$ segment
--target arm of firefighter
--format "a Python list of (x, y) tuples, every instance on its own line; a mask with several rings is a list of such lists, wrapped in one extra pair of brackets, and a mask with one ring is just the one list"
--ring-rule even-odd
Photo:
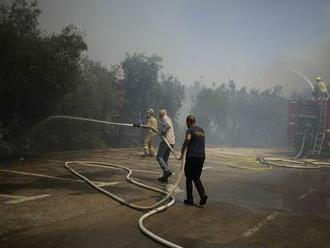
[(189, 143), (191, 139), (191, 135), (187, 130), (184, 142), (182, 146), (181, 153), (181, 155), (180, 159), (182, 159), (187, 148), (187, 146)]
[(165, 125), (160, 131), (161, 135), (166, 135), (167, 132), (171, 127), (170, 123), (167, 121), (165, 121)]
[(147, 122), (146, 126), (150, 128), (149, 129), (148, 132), (151, 133), (155, 132), (154, 129), (153, 125), (154, 127), (152, 119), (150, 117)]

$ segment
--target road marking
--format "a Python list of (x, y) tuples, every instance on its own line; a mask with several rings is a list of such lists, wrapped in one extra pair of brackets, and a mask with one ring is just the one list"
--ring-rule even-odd
[[(43, 174), (31, 173), (24, 172), (20, 171), (6, 170), (0, 169), (0, 172), (12, 173), (17, 174), (26, 175), (30, 176), (39, 177), (51, 179), (61, 180), (75, 182), (85, 183), (85, 181), (77, 179), (73, 179), (60, 177), (52, 176)], [(101, 187), (116, 185), (120, 183), (121, 182), (109, 182), (97, 181), (93, 181), (93, 183), (97, 184)]]
[(279, 214), (278, 212), (274, 212), (268, 216), (263, 220), (250, 229), (242, 235), (245, 238), (251, 237), (253, 235), (257, 232), (270, 221), (274, 220)]
[(45, 194), (39, 195), (28, 197), (24, 196), (20, 196), (7, 194), (0, 194), (0, 197), (7, 198), (11, 199), (5, 202), (7, 204), (16, 204), (28, 201), (30, 201), (45, 198), (50, 196), (49, 194)]
[(26, 175), (30, 176), (39, 177), (53, 179), (69, 181), (78, 182), (83, 182), (83, 181), (78, 179), (74, 179), (59, 177), (53, 176), (42, 174), (34, 173), (30, 173), (21, 171), (9, 170), (0, 169), (0, 172), (3, 172), (17, 174)]
[(121, 183), (119, 182), (92, 182), (99, 187), (104, 187), (116, 185)]
[(316, 190), (312, 188), (310, 189), (305, 193), (299, 196), (298, 199), (302, 200), (302, 199), (306, 198), (309, 194), (315, 191)]

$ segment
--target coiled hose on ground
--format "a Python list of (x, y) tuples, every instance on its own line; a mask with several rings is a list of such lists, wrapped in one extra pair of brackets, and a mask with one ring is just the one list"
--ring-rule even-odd
[[(289, 168), (298, 169), (315, 169), (326, 168), (330, 168), (330, 164), (329, 162), (325, 162), (314, 160), (296, 160), (285, 158), (264, 157), (263, 157), (256, 158), (260, 163), (265, 164), (269, 166), (273, 166)], [(278, 162), (283, 162), (286, 164), (282, 164)]]
[[(87, 118), (68, 116), (52, 116), (45, 120), (56, 119), (66, 119), (98, 123), (108, 125), (132, 127), (138, 127), (150, 129), (158, 134), (168, 147), (173, 155), (177, 160), (181, 160), (180, 171), (172, 188), (167, 192), (161, 189), (144, 184), (131, 178), (132, 172), (130, 168), (116, 164), (92, 161), (69, 161), (65, 162), (65, 168), (83, 180), (98, 191), (110, 197), (120, 203), (131, 208), (142, 211), (151, 210), (140, 217), (138, 224), (139, 229), (147, 236), (163, 245), (174, 248), (182, 248), (181, 246), (164, 239), (153, 233), (151, 231), (144, 227), (143, 222), (147, 218), (172, 206), (175, 202), (174, 194), (183, 177), (184, 171), (184, 160), (175, 153), (175, 152), (164, 136), (160, 134), (158, 130), (145, 125), (122, 123), (103, 121)], [(127, 172), (126, 179), (128, 182), (143, 188), (166, 195), (161, 200), (151, 205), (145, 206), (131, 203), (120, 197), (100, 187), (91, 181), (91, 180), (79, 173), (69, 165), (76, 164), (84, 166), (100, 167), (110, 169), (112, 168), (121, 169)]]

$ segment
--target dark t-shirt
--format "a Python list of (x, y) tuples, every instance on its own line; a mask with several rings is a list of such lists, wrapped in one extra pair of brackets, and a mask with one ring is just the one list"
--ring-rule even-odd
[(205, 134), (203, 129), (197, 126), (193, 126), (195, 127), (188, 128), (186, 132), (187, 134), (191, 134), (191, 139), (188, 144), (187, 147), (186, 159), (187, 158), (205, 158)]

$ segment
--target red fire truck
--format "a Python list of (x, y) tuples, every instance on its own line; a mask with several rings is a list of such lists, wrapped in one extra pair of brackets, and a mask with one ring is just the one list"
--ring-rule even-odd
[(297, 153), (296, 158), (318, 157), (325, 157), (330, 155), (330, 148), (329, 144), (330, 138), (330, 100), (317, 100), (313, 98), (302, 98), (298, 99), (293, 99), (289, 101), (288, 114), (288, 119), (287, 136), (289, 143), (295, 147)]

